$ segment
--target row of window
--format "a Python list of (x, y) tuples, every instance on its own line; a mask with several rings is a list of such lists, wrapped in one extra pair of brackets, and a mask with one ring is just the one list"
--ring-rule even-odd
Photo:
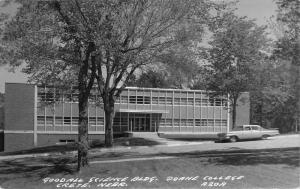
[[(190, 127), (194, 126), (194, 120), (192, 119), (173, 119), (175, 120), (169, 119), (165, 119), (167, 120), (162, 119), (160, 123), (160, 126), (183, 126)], [(223, 127), (222, 126), (226, 127), (227, 125), (227, 120), (211, 119), (195, 119), (195, 125), (196, 127), (209, 126), (209, 127), (219, 126)]]
[[(79, 125), (79, 121), (78, 117), (61, 117), (55, 116), (57, 117), (49, 116), (38, 116), (37, 119), (37, 125), (40, 126), (60, 126), (64, 125), (65, 126), (77, 126)], [(89, 117), (88, 122), (90, 126), (103, 126), (104, 124), (104, 118), (102, 117)]]
[[(226, 126), (227, 124), (227, 120), (215, 119), (194, 119), (196, 120), (190, 119), (162, 119), (158, 122), (160, 126), (185, 126), (189, 127), (190, 126), (194, 126), (194, 120), (195, 122), (195, 126)], [(37, 119), (37, 125), (40, 126), (78, 126), (78, 117), (66, 117), (38, 116)], [(89, 117), (88, 122), (90, 127), (91, 126), (104, 126), (104, 118), (102, 117)], [(114, 126), (122, 126), (126, 127), (129, 125), (128, 120), (126, 117), (115, 117), (114, 122)]]
[[(206, 106), (224, 106), (228, 105), (226, 99), (215, 98), (202, 98), (204, 99), (196, 98), (183, 98), (173, 97), (175, 98), (162, 96), (163, 97), (152, 97), (152, 99), (148, 96), (122, 96), (116, 100), (116, 103), (127, 104), (143, 104), (148, 105), (146, 104), (163, 105), (187, 105)], [(78, 94), (58, 94), (54, 95), (54, 93), (39, 93), (38, 96), (38, 101), (41, 102), (78, 102)], [(102, 103), (102, 102), (101, 98), (100, 98), (95, 95), (90, 95), (89, 100), (90, 103)]]

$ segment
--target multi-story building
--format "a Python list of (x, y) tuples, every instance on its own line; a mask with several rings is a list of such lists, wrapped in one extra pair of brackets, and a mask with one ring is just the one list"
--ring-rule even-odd
[[(113, 130), (115, 134), (119, 134), (131, 132), (147, 132), (170, 133), (182, 134), (191, 133), (196, 134), (226, 132), (229, 128), (231, 117), (226, 95), (222, 98), (210, 98), (206, 91), (194, 90), (168, 89), (146, 88), (137, 88), (127, 87), (121, 94), (117, 100), (115, 106), (115, 116), (113, 126)], [(4, 150), (16, 150), (30, 148), (37, 146), (51, 145), (68, 142), (73, 142), (77, 140), (78, 120), (78, 94), (76, 88), (60, 90), (59, 88), (16, 83), (6, 83), (5, 90), (5, 113), (4, 136)], [(103, 138), (105, 121), (103, 107), (101, 99), (97, 94), (95, 89), (89, 99), (88, 119), (89, 127), (89, 140), (95, 140)], [(239, 100), (237, 120), (237, 124), (249, 124), (249, 102), (247, 102), (248, 93), (244, 93), (241, 102)]]

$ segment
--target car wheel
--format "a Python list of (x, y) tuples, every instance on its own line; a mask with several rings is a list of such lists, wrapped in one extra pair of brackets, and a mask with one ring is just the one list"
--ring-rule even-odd
[(263, 134), (262, 139), (266, 139), (270, 136), (268, 135), (264, 135)]
[(231, 136), (230, 138), (230, 142), (237, 142), (238, 140), (239, 139), (235, 136)]

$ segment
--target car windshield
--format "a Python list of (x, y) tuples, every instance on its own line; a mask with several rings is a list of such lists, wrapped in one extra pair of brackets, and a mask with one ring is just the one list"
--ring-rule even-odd
[(235, 126), (237, 127), (233, 128), (233, 131), (242, 131), (243, 130), (243, 126)]

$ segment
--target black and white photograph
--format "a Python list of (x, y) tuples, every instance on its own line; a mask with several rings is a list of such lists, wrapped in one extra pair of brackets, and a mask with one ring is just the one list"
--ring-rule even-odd
[(149, 188), (170, 189), (295, 189), (300, 187), (300, 0), (0, 0), (0, 189), (35, 189), (80, 188), (95, 189), (108, 188), (145, 189)]

